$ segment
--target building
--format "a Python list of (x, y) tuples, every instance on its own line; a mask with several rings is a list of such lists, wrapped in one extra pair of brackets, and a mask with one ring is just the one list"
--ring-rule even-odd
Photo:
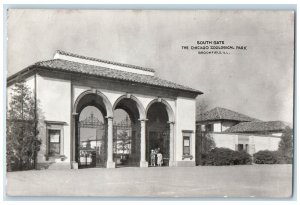
[(284, 130), (288, 125), (286, 123), (279, 121), (261, 121), (231, 110), (219, 107), (217, 107), (198, 116), (197, 123), (197, 129), (201, 132), (208, 132), (214, 140), (217, 147), (223, 147), (228, 148), (234, 150), (244, 150), (252, 155), (257, 152), (261, 150), (268, 150), (273, 151), (277, 150), (282, 135)]
[[(203, 92), (158, 78), (153, 69), (119, 63), (83, 56), (62, 51), (56, 51), (54, 59), (38, 62), (7, 78), (8, 94), (13, 86), (18, 76), (22, 75), (38, 101), (41, 112), (39, 116), (43, 117), (41, 122), (44, 126), (39, 133), (39, 137), (43, 142), (37, 158), (37, 163), (41, 165), (45, 164), (51, 167), (58, 166), (72, 168), (101, 167), (112, 168), (117, 167), (113, 145), (121, 141), (112, 137), (118, 134), (117, 130), (124, 129), (126, 133), (130, 133), (130, 139), (125, 143), (128, 165), (133, 166), (148, 167), (150, 149), (159, 149), (164, 157), (164, 166), (195, 166), (195, 98)], [(126, 112), (130, 119), (130, 124), (126, 126), (116, 123), (115, 112), (120, 109)], [(100, 114), (82, 117), (82, 111), (88, 107), (92, 107)], [(88, 136), (82, 136), (82, 129), (91, 129)]]

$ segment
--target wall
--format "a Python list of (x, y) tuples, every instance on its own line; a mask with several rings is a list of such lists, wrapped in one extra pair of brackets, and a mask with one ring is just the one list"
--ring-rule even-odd
[(221, 132), (221, 122), (214, 122), (213, 125), (213, 132)]
[[(260, 135), (262, 136), (252, 135), (244, 135), (238, 134), (240, 135), (232, 134), (213, 133), (209, 133), (213, 138), (216, 144), (216, 147), (223, 147), (235, 150), (235, 145), (239, 143), (244, 144), (242, 143), (248, 141), (249, 145), (249, 154), (253, 154), (261, 150), (269, 150), (274, 151), (278, 149), (278, 146), (281, 139), (280, 137), (266, 136)], [(241, 139), (243, 138), (244, 140)]]
[(217, 147), (221, 147), (228, 148), (234, 150), (235, 150), (235, 144), (237, 144), (238, 140), (238, 135), (230, 134), (213, 133), (209, 134), (212, 136), (215, 142), (216, 146)]
[(265, 150), (276, 151), (278, 149), (279, 143), (281, 139), (280, 137), (262, 136), (253, 136), (253, 141), (255, 145), (255, 152), (262, 151), (260, 150)]
[(42, 162), (45, 161), (46, 147), (46, 128), (44, 123), (43, 125), (43, 120), (50, 121), (58, 121), (67, 123), (63, 127), (63, 134), (64, 132), (63, 141), (63, 148), (64, 154), (66, 158), (65, 162), (70, 162), (70, 129), (71, 121), (70, 123), (71, 111), (70, 105), (71, 101), (71, 85), (70, 81), (66, 80), (50, 78), (45, 76), (37, 75), (37, 98), (39, 101), (39, 107), (42, 111), (38, 114), (43, 118), (40, 124), (41, 130), (40, 136), (42, 140), (42, 146), (40, 151), (38, 155), (38, 162)]
[[(195, 131), (196, 123), (195, 125), (196, 113), (196, 107), (195, 100), (193, 99), (178, 97), (176, 101), (176, 120), (175, 125), (176, 129), (176, 139), (175, 143), (176, 151), (175, 150), (176, 155), (175, 158), (177, 162), (177, 166), (195, 166)], [(182, 159), (183, 149), (183, 143), (182, 130), (190, 130), (194, 133), (191, 134), (191, 154), (194, 158), (192, 160), (185, 158), (184, 160)]]

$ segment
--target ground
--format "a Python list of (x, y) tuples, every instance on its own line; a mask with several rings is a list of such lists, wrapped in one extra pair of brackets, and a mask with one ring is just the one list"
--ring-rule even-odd
[(141, 168), (119, 168), (113, 169), (95, 168), (76, 170), (40, 170), (13, 172), (7, 173), (7, 195), (12, 196), (115, 196), (132, 197), (136, 196), (159, 197), (263, 197), (290, 197), (292, 192), (292, 165), (245, 165), (243, 166), (209, 166), (187, 167), (163, 167)]

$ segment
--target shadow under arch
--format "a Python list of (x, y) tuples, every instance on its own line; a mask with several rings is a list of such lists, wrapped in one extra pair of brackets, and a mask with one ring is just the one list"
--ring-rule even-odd
[(120, 101), (124, 99), (130, 99), (134, 101), (135, 101), (135, 102), (137, 106), (137, 108), (139, 112), (139, 118), (142, 119), (146, 119), (146, 114), (144, 106), (142, 104), (138, 98), (131, 94), (129, 95), (131, 96), (125, 95), (123, 95), (118, 98), (115, 102), (112, 108), (112, 111), (114, 111), (117, 107)]
[(161, 103), (165, 105), (167, 113), (168, 113), (169, 122), (175, 122), (175, 115), (173, 110), (170, 105), (166, 100), (162, 99), (155, 98), (157, 99), (152, 100), (148, 105), (146, 109), (146, 113), (145, 111), (146, 115), (147, 115), (150, 108), (152, 104), (157, 103)]
[(104, 117), (113, 117), (113, 112), (112, 105), (108, 98), (100, 91), (96, 89), (90, 89), (81, 93), (77, 98), (74, 104), (73, 108), (73, 112), (78, 112), (78, 105), (81, 99), (82, 99), (87, 95), (91, 94), (95, 94), (101, 97), (105, 106), (106, 112), (107, 112), (107, 116)]

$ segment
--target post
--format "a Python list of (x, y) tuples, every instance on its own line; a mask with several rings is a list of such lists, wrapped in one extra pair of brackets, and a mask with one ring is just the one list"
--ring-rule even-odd
[(107, 168), (115, 168), (115, 162), (113, 162), (113, 118), (111, 117), (107, 117), (108, 125), (107, 130), (108, 128), (107, 132), (108, 136), (107, 137)]
[(140, 156), (141, 154), (140, 167), (148, 167), (148, 162), (146, 160), (146, 119), (140, 119), (141, 127), (141, 149), (140, 149), (141, 151)]
[(170, 137), (169, 152), (170, 152), (169, 159), (169, 165), (170, 167), (175, 166), (174, 153), (174, 148), (175, 150), (174, 143), (175, 139), (174, 138), (174, 124), (176, 123), (172, 122), (168, 122), (170, 127), (170, 134), (169, 132)]

